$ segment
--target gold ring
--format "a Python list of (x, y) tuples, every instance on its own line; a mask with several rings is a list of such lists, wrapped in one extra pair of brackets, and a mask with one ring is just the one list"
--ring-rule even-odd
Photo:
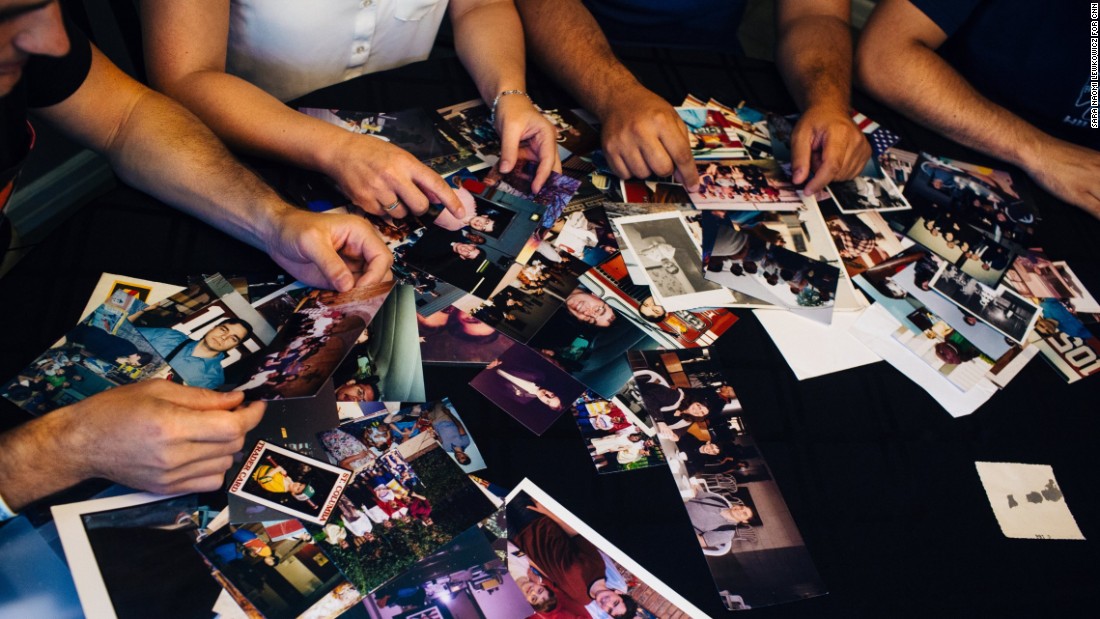
[(383, 208), (386, 212), (391, 211), (395, 209), (400, 205), (401, 205), (401, 201), (400, 200), (396, 200), (391, 204)]

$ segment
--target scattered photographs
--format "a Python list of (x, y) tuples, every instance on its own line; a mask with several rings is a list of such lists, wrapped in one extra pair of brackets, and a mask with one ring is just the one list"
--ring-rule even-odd
[(839, 213), (833, 200), (818, 201), (818, 203), (828, 230), (840, 257), (849, 276), (854, 276), (898, 254), (913, 245), (913, 241), (894, 232), (887, 221), (878, 212), (870, 211), (852, 215)]
[(313, 536), (321, 540), (325, 552), (360, 592), (370, 593), (384, 583), (408, 570), (418, 561), (432, 554), (467, 529), (481, 521), (493, 511), (493, 505), (438, 444), (428, 441), (422, 444), (406, 443), (383, 454), (357, 473), (346, 488), (331, 522)]
[(985, 489), (997, 521), (1006, 537), (1021, 539), (1050, 539), (1081, 540), (1085, 539), (1079, 528), (1055, 479), (1053, 468), (1049, 465), (996, 462), (975, 462), (977, 472)]
[(696, 162), (701, 184), (698, 191), (688, 194), (698, 209), (755, 210), (763, 208), (767, 210), (798, 210), (802, 205), (802, 200), (795, 186), (787, 180), (775, 160), (705, 160)]
[(266, 619), (282, 619), (335, 617), (358, 603), (362, 597), (344, 578), (335, 565), (322, 554), (320, 544), (296, 521), (288, 521), (298, 526), (291, 535), (277, 539), (271, 536), (271, 531), (263, 523), (227, 524), (197, 544), (196, 548), (215, 571), (215, 576), (242, 608), (252, 607)]
[(535, 203), (546, 208), (540, 223), (542, 227), (548, 228), (563, 214), (563, 209), (580, 187), (581, 181), (552, 171), (541, 190), (536, 195), (532, 191), (532, 183), (538, 167), (538, 161), (520, 158), (511, 171), (505, 174), (500, 173), (496, 166), (490, 169), (482, 180), (485, 186)]
[(586, 390), (572, 405), (572, 412), (598, 473), (606, 473), (664, 465), (665, 459), (657, 440), (647, 435), (644, 429), (634, 424), (614, 400), (605, 399), (594, 392)]
[(557, 130), (557, 138), (559, 149), (560, 159), (564, 161), (574, 154), (586, 154), (600, 147), (600, 133), (581, 118), (576, 112), (566, 109), (540, 109), (543, 115)]
[(1072, 383), (1086, 377), (1100, 372), (1100, 339), (1083, 325), (1065, 304), (1055, 299), (1045, 298), (1040, 301), (1042, 316), (1035, 325), (1035, 332), (1032, 339), (1045, 358), (1067, 382)]
[(883, 212), (909, 210), (911, 206), (891, 178), (886, 176), (877, 162), (871, 158), (860, 175), (851, 180), (830, 183), (827, 188), (836, 202), (841, 213), (854, 214), (869, 212)]
[(316, 395), (307, 398), (277, 399), (268, 402), (263, 416), (259, 424), (250, 431), (246, 437), (245, 444), (253, 444), (260, 439), (315, 459), (321, 459), (325, 457), (320, 443), (317, 439), (317, 433), (339, 424), (339, 416), (335, 393), (330, 381), (321, 386)]
[(107, 302), (96, 309), (61, 339), (2, 387), (2, 396), (34, 415), (41, 415), (115, 387), (166, 374), (169, 369), (161, 356), (137, 331), (130, 322), (146, 305), (124, 290), (117, 290)]
[(706, 280), (700, 266), (700, 251), (683, 218), (677, 211), (650, 215), (616, 218), (614, 223), (621, 233), (626, 249), (635, 255), (643, 268), (647, 282), (638, 282), (649, 286), (654, 296), (667, 311), (674, 311), (720, 305), (729, 298), (727, 292), (718, 284)]
[[(281, 512), (297, 519), (323, 525), (330, 517), (340, 496), (351, 477), (351, 472), (259, 440), (230, 484), (229, 493), (243, 499)], [(231, 510), (230, 517), (232, 522), (245, 522), (249, 520), (247, 513), (235, 513)]]
[(703, 613), (631, 559), (525, 478), (506, 498), (508, 569), (539, 616), (550, 612), (559, 617), (703, 617)]
[(619, 251), (611, 225), (603, 206), (595, 205), (586, 208), (569, 211), (557, 219), (551, 227), (538, 249), (538, 253), (552, 262), (559, 262), (567, 255), (589, 266), (596, 266)]
[(1003, 285), (992, 289), (964, 273), (952, 264), (944, 263), (939, 271), (930, 282), (930, 287), (1017, 343), (1023, 343), (1041, 313), (1038, 307)]
[(426, 364), (457, 364), (484, 365), (496, 358), (512, 344), (511, 340), (503, 336), (500, 331), (466, 312), (453, 306), (449, 306), (429, 316), (417, 315), (422, 362)]
[(186, 289), (134, 315), (132, 321), (139, 332), (173, 369), (174, 379), (189, 385), (214, 389), (238, 384), (251, 373), (241, 361), (251, 356), (273, 340), (276, 330), (222, 276), (215, 274), (193, 284)]
[(636, 368), (635, 382), (647, 409), (658, 422), (658, 436), (705, 557), (727, 609), (734, 610), (766, 606), (824, 594), (825, 589), (778, 488), (740, 414), (740, 401), (708, 348), (690, 350), (631, 352), (631, 364)]
[(371, 617), (400, 617), (429, 619), (439, 617), (450, 617), (454, 619), (511, 619), (531, 616), (533, 612), (524, 595), (487, 539), (485, 533), (477, 528), (471, 528), (454, 539), (438, 552), (425, 558), (405, 572), (381, 587), (364, 602)]
[(584, 390), (584, 386), (537, 352), (517, 343), (473, 379), (471, 386), (537, 435), (541, 435)]
[(676, 111), (687, 127), (692, 154), (695, 159), (747, 159), (748, 154), (731, 122), (717, 110), (712, 110), (705, 107), (676, 107)]

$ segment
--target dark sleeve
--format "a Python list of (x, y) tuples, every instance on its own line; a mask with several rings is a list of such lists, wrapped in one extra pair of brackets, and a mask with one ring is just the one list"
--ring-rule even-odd
[(63, 20), (70, 43), (70, 52), (62, 57), (54, 57), (35, 55), (28, 60), (24, 74), (27, 81), (28, 107), (33, 108), (50, 106), (64, 101), (82, 85), (90, 70), (91, 58), (91, 46), (86, 36), (67, 19)]
[(950, 37), (959, 29), (984, 0), (911, 0), (912, 4), (921, 11), (938, 26)]

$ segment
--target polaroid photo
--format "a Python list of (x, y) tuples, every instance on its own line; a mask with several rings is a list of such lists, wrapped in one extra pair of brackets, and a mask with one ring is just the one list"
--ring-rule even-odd
[[(508, 569), (536, 610), (544, 599), (553, 599), (557, 608), (566, 610), (572, 616), (604, 617), (610, 609), (619, 616), (670, 616), (703, 617), (703, 613), (550, 497), (528, 479), (524, 479), (506, 498), (507, 544)], [(567, 543), (570, 536), (563, 524), (589, 543), (575, 546), (582, 554), (565, 561), (547, 555), (548, 550)], [(575, 570), (586, 570), (582, 580), (574, 577)]]
[(1056, 299), (1047, 298), (1039, 300), (1043, 315), (1037, 323), (1031, 339), (1049, 363), (1069, 384), (1100, 372), (1100, 339), (1082, 323), (1066, 305)]
[(584, 390), (584, 385), (579, 382), (539, 353), (521, 344), (515, 344), (473, 379), (471, 386), (534, 433), (541, 436), (567, 408)]
[(192, 546), (206, 531), (196, 523), (195, 517), (208, 509), (197, 494), (168, 496), (138, 493), (75, 503), (53, 506), (52, 511), (65, 558), (69, 565), (84, 614), (89, 617), (112, 619), (142, 619), (152, 616), (207, 616), (222, 588), (210, 576), (210, 571)]
[(433, 441), (424, 443), (406, 442), (376, 458), (370, 466), (356, 474), (348, 485), (329, 524), (322, 528), (310, 527), (324, 552), (361, 593), (367, 594), (410, 569), (419, 561), (434, 553), (463, 532), (477, 524), (494, 511), (494, 505), (439, 445)]
[(444, 617), (490, 619), (511, 619), (531, 616), (535, 613), (504, 563), (491, 546), (485, 531), (479, 528), (471, 528), (458, 536), (436, 553), (425, 558), (396, 578), (386, 583), (363, 601), (370, 617), (401, 617), (429, 619), (435, 617)]
[[(230, 484), (228, 493), (284, 513), (294, 518), (322, 525), (327, 522), (336, 506), (337, 501), (351, 478), (351, 472), (263, 441), (258, 441), (245, 460), (243, 465)], [(231, 520), (239, 522), (240, 518), (231, 513)]]
[(698, 209), (742, 210), (798, 210), (803, 207), (803, 200), (796, 186), (789, 181), (775, 160), (724, 160), (697, 161), (696, 165), (700, 178), (699, 190), (688, 194)]
[[(331, 562), (315, 560), (323, 555), (319, 544), (305, 528), (294, 519), (274, 524), (290, 527), (272, 527), (265, 523), (226, 524), (198, 543), (195, 548), (213, 569), (215, 578), (241, 608), (249, 608), (267, 619), (326, 619), (335, 617), (359, 603), (362, 597)], [(278, 535), (283, 528), (289, 528), (289, 533)]]
[(977, 471), (988, 497), (998, 523), (1006, 537), (1020, 539), (1046, 539), (1085, 540), (1055, 479), (1052, 467), (1048, 465), (996, 462), (975, 462)]
[(501, 331), (469, 313), (454, 306), (449, 306), (428, 316), (417, 315), (421, 357), (424, 364), (433, 365), (486, 365), (498, 356), (511, 345), (512, 341), (502, 335)]
[(645, 281), (637, 282), (649, 287), (654, 296), (667, 311), (676, 311), (701, 307), (720, 306), (730, 298), (721, 285), (708, 281), (703, 275), (699, 248), (680, 212), (670, 212), (651, 215), (617, 218), (612, 221), (620, 232), (625, 248), (635, 255), (644, 269)]
[(51, 347), (0, 388), (2, 396), (34, 415), (41, 415), (120, 385), (130, 384), (149, 378), (167, 376), (169, 369), (164, 359), (137, 331), (130, 321), (147, 306), (126, 290), (116, 290), (107, 302), (97, 308)]
[(597, 472), (601, 474), (660, 466), (664, 466), (665, 458), (658, 441), (646, 433), (644, 429), (635, 424), (619, 406), (614, 399), (607, 399), (592, 391), (586, 390), (572, 405), (573, 415)]
[(870, 212), (885, 212), (910, 210), (911, 206), (891, 178), (887, 176), (876, 161), (871, 158), (860, 175), (850, 180), (830, 183), (826, 188), (835, 201), (841, 213), (848, 214), (856, 214)]
[(647, 286), (635, 284), (629, 277), (624, 259), (621, 254), (617, 254), (606, 261), (586, 272), (580, 279), (585, 288), (604, 300), (615, 311), (618, 316), (631, 322), (663, 347), (684, 348), (707, 346), (712, 344), (738, 320), (737, 316), (727, 309), (721, 308), (669, 311), (657, 302)]
[(396, 287), (388, 296), (376, 315), (351, 348), (332, 376), (338, 402), (401, 401), (426, 401), (423, 369), (418, 341), (417, 305), (414, 291), (410, 286), (402, 285)]
[(1027, 336), (1041, 315), (1039, 307), (1003, 285), (993, 289), (964, 273), (952, 264), (945, 263), (928, 284), (931, 288), (1018, 344), (1024, 343)]

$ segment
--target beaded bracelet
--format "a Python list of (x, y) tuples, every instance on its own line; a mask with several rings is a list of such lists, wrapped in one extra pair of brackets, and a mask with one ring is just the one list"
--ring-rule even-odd
[(491, 110), (490, 121), (491, 125), (495, 127), (496, 123), (496, 112), (498, 104), (502, 97), (510, 95), (522, 95), (528, 98), (529, 102), (531, 100), (529, 96), (525, 91), (516, 89), (503, 91), (495, 97), (491, 105)]

